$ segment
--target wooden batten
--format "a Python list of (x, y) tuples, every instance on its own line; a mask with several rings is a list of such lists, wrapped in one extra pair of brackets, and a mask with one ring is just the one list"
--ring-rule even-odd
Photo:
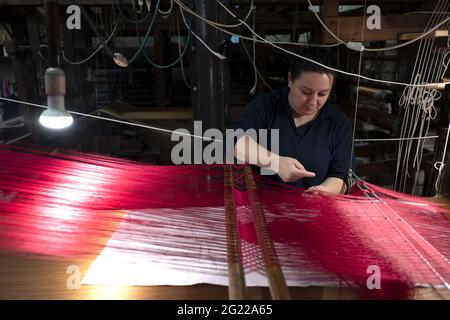
[[(431, 33), (425, 37), (423, 38), (432, 38), (447, 37), (450, 35), (449, 34), (448, 30), (435, 30), (435, 31)], [(399, 35), (399, 40), (411, 40), (416, 38), (422, 35), (424, 33), (404, 33)]]

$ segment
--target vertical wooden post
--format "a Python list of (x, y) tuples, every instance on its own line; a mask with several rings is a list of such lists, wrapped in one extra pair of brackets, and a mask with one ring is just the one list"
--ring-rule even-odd
[(245, 280), (244, 269), (242, 264), (242, 260), (239, 237), (237, 230), (237, 221), (236, 212), (234, 204), (233, 187), (233, 179), (232, 166), (226, 166), (224, 170), (224, 183), (225, 217), (225, 222), (227, 234), (228, 273), (229, 275), (229, 300), (242, 300), (247, 298), (247, 292), (245, 284)]
[(253, 214), (254, 221), (258, 242), (261, 248), (272, 298), (276, 300), (283, 300), (290, 299), (289, 291), (280, 265), (278, 259), (277, 254), (269, 233), (266, 220), (258, 194), (256, 184), (250, 166), (246, 166), (244, 169), (245, 180), (246, 182)]
[[(328, 0), (323, 2), (321, 9), (322, 19), (327, 27), (334, 33), (337, 35), (338, 31), (339, 4), (339, 0)], [(322, 28), (321, 37), (323, 44), (329, 43), (333, 43), (337, 41), (328, 33), (328, 31)]]
[[(204, 47), (198, 40), (195, 40), (191, 49), (193, 53), (191, 63), (193, 118), (202, 122), (203, 131), (214, 127), (220, 130), (225, 130), (228, 115), (227, 114), (230, 105), (229, 78), (229, 69), (227, 59), (221, 60)], [(196, 34), (205, 41), (212, 50), (217, 50), (226, 35), (208, 25), (199, 19), (195, 19), (193, 24)], [(215, 1), (194, 0), (196, 14), (218, 21), (224, 11)]]

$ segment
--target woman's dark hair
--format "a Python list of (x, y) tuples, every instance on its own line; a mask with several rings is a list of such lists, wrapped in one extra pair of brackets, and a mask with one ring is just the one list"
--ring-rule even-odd
[[(327, 74), (333, 76), (333, 79), (335, 79), (336, 73), (329, 69), (323, 67), (319, 65), (298, 57), (294, 57), (294, 60), (289, 70), (291, 75), (291, 79), (294, 80), (301, 76), (301, 72), (315, 72)], [(336, 60), (335, 55), (328, 48), (324, 48), (310, 47), (311, 48), (306, 48), (299, 51), (298, 54), (305, 57), (318, 62), (329, 67), (336, 68)]]

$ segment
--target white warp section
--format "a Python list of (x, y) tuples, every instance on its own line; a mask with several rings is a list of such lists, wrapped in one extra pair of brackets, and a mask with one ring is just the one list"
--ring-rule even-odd
[[(228, 280), (226, 242), (226, 233), (224, 219), (224, 208), (184, 208), (179, 210), (169, 209), (149, 209), (129, 212), (122, 222), (101, 253), (92, 264), (82, 280), (82, 284), (102, 285), (150, 286), (161, 285), (172, 285), (176, 286), (200, 284), (202, 283), (227, 286)], [(315, 270), (310, 263), (302, 263), (293, 265), (289, 256), (278, 254), (287, 282), (289, 286), (335, 286), (339, 285), (338, 281), (328, 274)], [(268, 286), (267, 280), (263, 271), (252, 265), (249, 261), (245, 261), (246, 269), (246, 286)], [(244, 253), (257, 250), (254, 244), (242, 243)], [(276, 244), (276, 248), (279, 253), (284, 251), (283, 245)]]

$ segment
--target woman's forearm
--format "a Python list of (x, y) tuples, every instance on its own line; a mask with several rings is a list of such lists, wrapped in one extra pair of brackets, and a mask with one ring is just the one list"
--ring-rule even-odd
[(276, 162), (279, 156), (271, 152), (257, 143), (255, 140), (248, 136), (244, 135), (237, 142), (235, 146), (235, 157), (240, 161), (252, 164), (264, 168), (269, 168), (273, 166)]

